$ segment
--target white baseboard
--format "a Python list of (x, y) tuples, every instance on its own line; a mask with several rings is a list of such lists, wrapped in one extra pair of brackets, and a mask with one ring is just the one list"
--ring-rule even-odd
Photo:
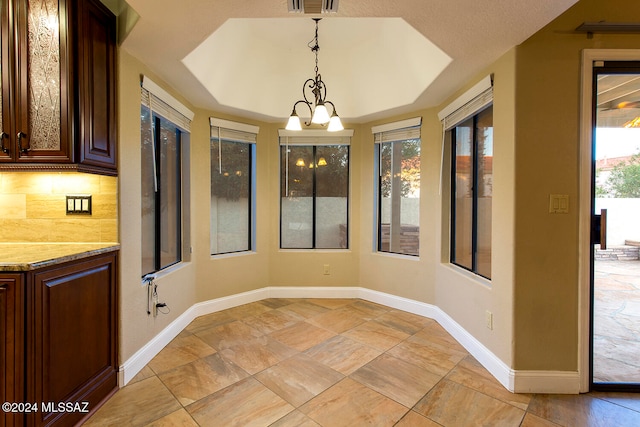
[(200, 316), (269, 298), (359, 298), (436, 320), (451, 335), (473, 356), (509, 391), (517, 393), (556, 393), (575, 394), (580, 392), (580, 378), (578, 372), (552, 371), (516, 371), (510, 368), (506, 364), (448, 315), (437, 306), (377, 291), (359, 287), (268, 287), (256, 290), (198, 303), (188, 309), (124, 363), (120, 368), (119, 385), (124, 386), (194, 319)]

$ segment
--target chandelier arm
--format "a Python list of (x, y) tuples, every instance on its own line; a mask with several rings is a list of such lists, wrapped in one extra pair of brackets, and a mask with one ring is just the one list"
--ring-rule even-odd
[(303, 87), (302, 91), (304, 100), (309, 104), (311, 104), (311, 101), (307, 98), (306, 91), (307, 88), (311, 89), (311, 92), (315, 95), (316, 81), (312, 78), (308, 78), (303, 85)]
[(293, 111), (297, 113), (296, 110), (297, 105), (301, 103), (307, 106), (309, 110), (310, 117), (308, 122), (306, 121), (303, 123), (307, 126), (310, 126), (311, 124), (311, 118), (313, 115), (313, 111), (311, 107), (311, 103), (305, 100), (300, 100), (295, 103), (294, 102)]
[(335, 114), (337, 115), (336, 109), (334, 104), (332, 103), (334, 102), (328, 101), (324, 101), (325, 104), (328, 104), (332, 106), (333, 112), (331, 115)]

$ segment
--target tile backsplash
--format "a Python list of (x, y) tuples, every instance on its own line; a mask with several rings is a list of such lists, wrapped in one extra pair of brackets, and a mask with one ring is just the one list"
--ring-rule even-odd
[[(0, 172), (0, 242), (117, 242), (117, 177), (71, 172)], [(92, 198), (92, 215), (66, 215), (66, 196), (70, 194), (90, 194)]]

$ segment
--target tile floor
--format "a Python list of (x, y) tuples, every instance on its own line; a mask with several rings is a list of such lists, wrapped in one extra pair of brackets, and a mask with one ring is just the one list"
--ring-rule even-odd
[(640, 394), (591, 393), (584, 395), (534, 395), (509, 393), (435, 321), (362, 300), (344, 299), (269, 299), (201, 317), (195, 320), (148, 364), (128, 385), (120, 390), (88, 420), (85, 426), (339, 426), (543, 426), (640, 426)]

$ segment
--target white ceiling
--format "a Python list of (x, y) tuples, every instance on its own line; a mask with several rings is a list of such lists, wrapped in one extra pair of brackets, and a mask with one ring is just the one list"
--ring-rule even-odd
[[(406, 0), (393, 2), (388, 0), (341, 0), (338, 13), (323, 15), (319, 27), (319, 70), (328, 89), (327, 98), (335, 103), (338, 113), (348, 122), (361, 122), (438, 105), (464, 84), (514, 46), (518, 45), (578, 0), (494, 0), (490, 2), (473, 0)], [(294, 102), (302, 98), (302, 87), (305, 80), (314, 76), (315, 59), (307, 44), (314, 37), (315, 25), (310, 18), (321, 15), (289, 14), (286, 0), (128, 0), (129, 5), (141, 16), (121, 47), (147, 65), (167, 83), (197, 107), (271, 122), (286, 121)]]

